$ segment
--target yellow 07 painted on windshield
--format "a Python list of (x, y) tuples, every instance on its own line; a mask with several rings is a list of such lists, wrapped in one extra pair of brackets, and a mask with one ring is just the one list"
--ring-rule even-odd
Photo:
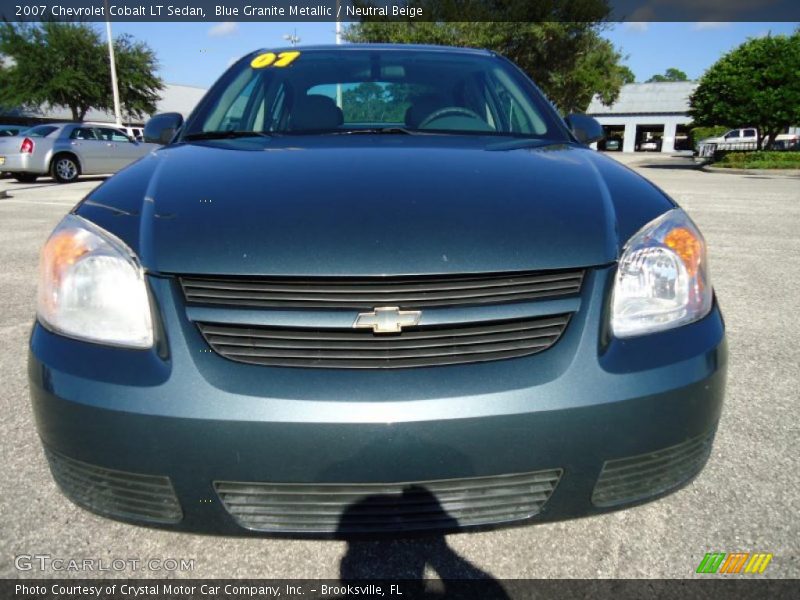
[(277, 54), (270, 52), (264, 53), (257, 56), (252, 60), (250, 64), (253, 69), (260, 69), (268, 67), (277, 67), (279, 68), (288, 66), (300, 56), (301, 52), (299, 51), (286, 51)]

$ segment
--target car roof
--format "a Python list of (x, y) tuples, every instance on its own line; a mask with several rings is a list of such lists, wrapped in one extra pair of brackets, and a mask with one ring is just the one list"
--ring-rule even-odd
[(335, 51), (340, 52), (374, 50), (387, 51), (420, 51), (489, 56), (495, 56), (495, 52), (485, 49), (426, 44), (393, 44), (371, 43), (349, 43), (338, 45), (326, 44), (320, 45), (294, 46), (271, 48), (263, 48), (253, 52), (265, 52), (298, 51), (302, 52), (327, 51)]
[(47, 126), (59, 128), (74, 124), (69, 122), (49, 122), (45, 123), (41, 123), (30, 125), (26, 128), (31, 129), (37, 127)]

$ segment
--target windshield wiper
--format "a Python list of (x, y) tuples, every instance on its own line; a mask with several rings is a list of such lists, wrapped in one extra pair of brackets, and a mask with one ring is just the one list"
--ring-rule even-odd
[(185, 135), (182, 139), (185, 141), (223, 139), (229, 139), (249, 137), (273, 137), (275, 133), (252, 131), (233, 130), (221, 131), (210, 131), (194, 133)]
[(488, 151), (504, 151), (527, 148), (537, 148), (558, 145), (567, 145), (569, 142), (562, 140), (554, 140), (543, 138), (525, 137), (489, 143), (484, 149)]
[(412, 135), (420, 135), (425, 133), (423, 132), (413, 130), (398, 126), (388, 126), (388, 127), (356, 129), (357, 128), (330, 132), (332, 134), (344, 135), (359, 134), (389, 134)]

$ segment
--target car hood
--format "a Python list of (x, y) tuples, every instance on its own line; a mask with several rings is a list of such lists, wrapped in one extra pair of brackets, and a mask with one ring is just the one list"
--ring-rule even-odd
[[(612, 197), (616, 186), (629, 196), (631, 185), (619, 182), (623, 168), (585, 148), (569, 144), (528, 147), (524, 144), (461, 140), (454, 136), (345, 136), (262, 138), (172, 145), (150, 155), (99, 187), (80, 207), (78, 212), (118, 234), (136, 251), (145, 267), (155, 272), (248, 275), (341, 275), (434, 274), (571, 268), (612, 263), (620, 251), (619, 207)], [(643, 210), (652, 217), (665, 209), (663, 195), (660, 208)], [(629, 172), (622, 179), (636, 177), (641, 188), (643, 180)]]

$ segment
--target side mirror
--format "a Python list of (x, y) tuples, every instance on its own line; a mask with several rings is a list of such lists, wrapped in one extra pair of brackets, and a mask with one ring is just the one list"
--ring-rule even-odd
[(585, 144), (590, 144), (605, 138), (605, 132), (601, 124), (595, 119), (583, 114), (570, 114), (565, 120), (570, 129), (577, 140)]
[(178, 129), (183, 125), (183, 116), (179, 113), (163, 113), (154, 116), (145, 125), (143, 134), (144, 142), (165, 145), (170, 143)]

